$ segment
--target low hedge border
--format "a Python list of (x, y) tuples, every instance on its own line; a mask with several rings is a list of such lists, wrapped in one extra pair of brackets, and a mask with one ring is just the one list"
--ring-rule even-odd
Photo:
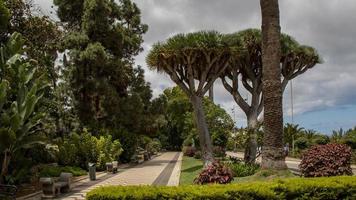
[(87, 194), (87, 200), (147, 200), (151, 199), (162, 200), (171, 200), (175, 199), (180, 200), (187, 199), (191, 200), (208, 199), (217, 199), (221, 200), (230, 199), (289, 199), (356, 199), (356, 177), (348, 176), (341, 176), (339, 177), (307, 178), (299, 178), (277, 179), (272, 181), (222, 185), (203, 185), (205, 186), (195, 185), (175, 187), (139, 186), (116, 186), (102, 187), (95, 189)]

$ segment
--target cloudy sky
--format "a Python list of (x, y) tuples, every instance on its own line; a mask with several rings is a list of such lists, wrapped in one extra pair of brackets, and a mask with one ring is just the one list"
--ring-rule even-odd
[[(324, 63), (316, 66), (299, 77), (293, 80), (294, 110), (294, 122), (308, 129), (312, 129), (329, 134), (333, 130), (341, 128), (347, 129), (356, 126), (356, 28), (355, 24), (356, 18), (356, 0), (351, 0), (280, 0), (280, 6), (282, 31), (294, 37), (301, 43), (315, 47), (323, 58)], [(155, 42), (164, 40), (177, 33), (183, 33), (201, 30), (216, 30), (226, 34), (249, 28), (259, 28), (261, 21), (259, 0), (134, 0), (142, 12), (142, 21), (149, 25), (149, 31), (144, 37), (144, 51), (136, 59), (137, 64), (145, 67), (145, 56)], [(236, 104), (218, 81), (215, 86), (215, 101), (233, 115), (230, 110), (235, 107), (235, 118), (239, 127), (246, 124), (245, 115), (238, 109)], [(146, 69), (146, 78), (151, 84), (156, 97), (166, 88), (174, 86), (173, 82), (166, 76)], [(289, 86), (284, 95), (284, 106), (285, 122), (291, 122), (290, 101), (290, 91)], [(51, 13), (51, 0), (35, 0), (42, 7), (43, 13)]]

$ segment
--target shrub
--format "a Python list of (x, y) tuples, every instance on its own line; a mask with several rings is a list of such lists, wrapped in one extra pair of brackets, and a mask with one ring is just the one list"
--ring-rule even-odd
[(193, 199), (197, 200), (210, 199), (228, 200), (233, 199), (289, 199), (287, 200), (298, 199), (355, 199), (356, 189), (356, 177), (336, 177), (324, 178), (298, 178), (278, 179), (273, 181), (263, 182), (254, 182), (234, 184), (224, 185), (215, 185), (199, 186), (195, 185), (175, 187), (125, 186), (117, 186), (101, 187), (90, 191), (87, 195), (87, 200), (121, 200), (126, 199), (145, 200), (149, 199), (170, 200), (176, 200)]
[(239, 163), (228, 163), (227, 165), (231, 170), (232, 172), (234, 177), (244, 177), (249, 176), (255, 174), (260, 167), (258, 164), (246, 164), (241, 162)]
[(230, 183), (233, 179), (233, 175), (230, 169), (226, 166), (217, 161), (215, 162), (214, 162), (205, 168), (203, 170), (194, 181), (194, 183), (199, 184), (217, 183), (221, 184), (225, 184)]
[(309, 142), (307, 138), (302, 137), (295, 140), (295, 146), (298, 150), (302, 150), (308, 148), (309, 146)]
[(97, 165), (98, 169), (103, 170), (105, 169), (107, 161), (108, 162), (116, 161), (118, 160), (120, 155), (122, 152), (122, 148), (120, 142), (117, 140), (112, 141), (112, 136), (110, 135), (106, 135), (108, 136), (100, 136), (99, 140), (97, 142), (97, 147), (100, 153), (97, 163)]
[(194, 158), (199, 159), (203, 158), (202, 157), (202, 152), (200, 151), (196, 151), (194, 157)]
[(301, 162), (299, 166), (302, 174), (306, 177), (334, 176), (341, 175), (352, 175), (352, 170), (350, 165), (352, 152), (350, 147), (342, 144), (328, 144), (324, 145), (318, 145), (314, 146), (303, 154)]
[(183, 152), (184, 156), (194, 157), (193, 156), (195, 155), (196, 149), (195, 147), (190, 146), (187, 146), (183, 147)]
[(224, 148), (220, 146), (215, 146), (214, 145), (213, 150), (214, 157), (220, 157), (218, 158), (225, 157), (226, 157), (226, 152), (225, 148)]
[(40, 172), (40, 177), (59, 177), (62, 172), (72, 173), (74, 177), (75, 176), (79, 176), (86, 175), (87, 173), (86, 171), (78, 167), (64, 166), (66, 167), (54, 166), (45, 166)]

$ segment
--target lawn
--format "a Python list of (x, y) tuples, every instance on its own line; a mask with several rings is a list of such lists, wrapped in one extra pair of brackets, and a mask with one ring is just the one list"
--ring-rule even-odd
[(203, 167), (203, 163), (202, 160), (196, 159), (192, 157), (190, 157), (184, 156), (182, 162), (181, 174), (180, 179), (180, 185), (192, 185), (195, 178), (200, 172)]
[[(203, 163), (202, 160), (196, 159), (192, 157), (184, 156), (182, 162), (181, 174), (180, 179), (180, 185), (192, 185), (194, 180), (201, 171), (203, 167)], [(234, 179), (231, 183), (251, 182), (258, 181), (270, 181), (276, 178), (288, 178), (295, 177), (290, 171), (286, 170), (279, 171), (267, 170), (259, 170), (257, 173), (251, 176), (241, 177), (234, 177)]]

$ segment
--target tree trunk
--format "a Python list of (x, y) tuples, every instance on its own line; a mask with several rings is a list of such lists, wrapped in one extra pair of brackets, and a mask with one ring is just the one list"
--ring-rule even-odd
[(209, 98), (213, 103), (214, 101), (214, 85), (212, 85), (209, 90)]
[(279, 12), (278, 0), (260, 0), (262, 16), (262, 49), (263, 79), (264, 111), (264, 143), (262, 151), (262, 168), (267, 169), (286, 169), (287, 167), (285, 162), (285, 158), (283, 146), (283, 121), (282, 98), (281, 70), (280, 67), (280, 56), (281, 52), (280, 43), (280, 35)]
[(214, 161), (211, 138), (208, 129), (203, 108), (202, 99), (203, 98), (195, 95), (193, 95), (190, 97), (193, 107), (195, 116), (196, 124), (199, 135), (199, 139), (202, 152), (202, 157), (204, 161), (204, 166), (206, 166), (210, 164), (210, 163)]
[(250, 114), (249, 114), (247, 118), (248, 122), (247, 132), (248, 136), (248, 138), (246, 142), (246, 145), (244, 155), (244, 159), (245, 163), (253, 164), (256, 160), (257, 150), (257, 135), (256, 131), (258, 127), (258, 125), (257, 114), (252, 113)]
[(1, 173), (0, 178), (0, 183), (3, 184), (4, 184), (5, 179), (5, 175), (6, 176), (8, 172), (8, 168), (11, 158), (10, 152), (7, 148), (4, 152), (4, 158), (3, 160)]

